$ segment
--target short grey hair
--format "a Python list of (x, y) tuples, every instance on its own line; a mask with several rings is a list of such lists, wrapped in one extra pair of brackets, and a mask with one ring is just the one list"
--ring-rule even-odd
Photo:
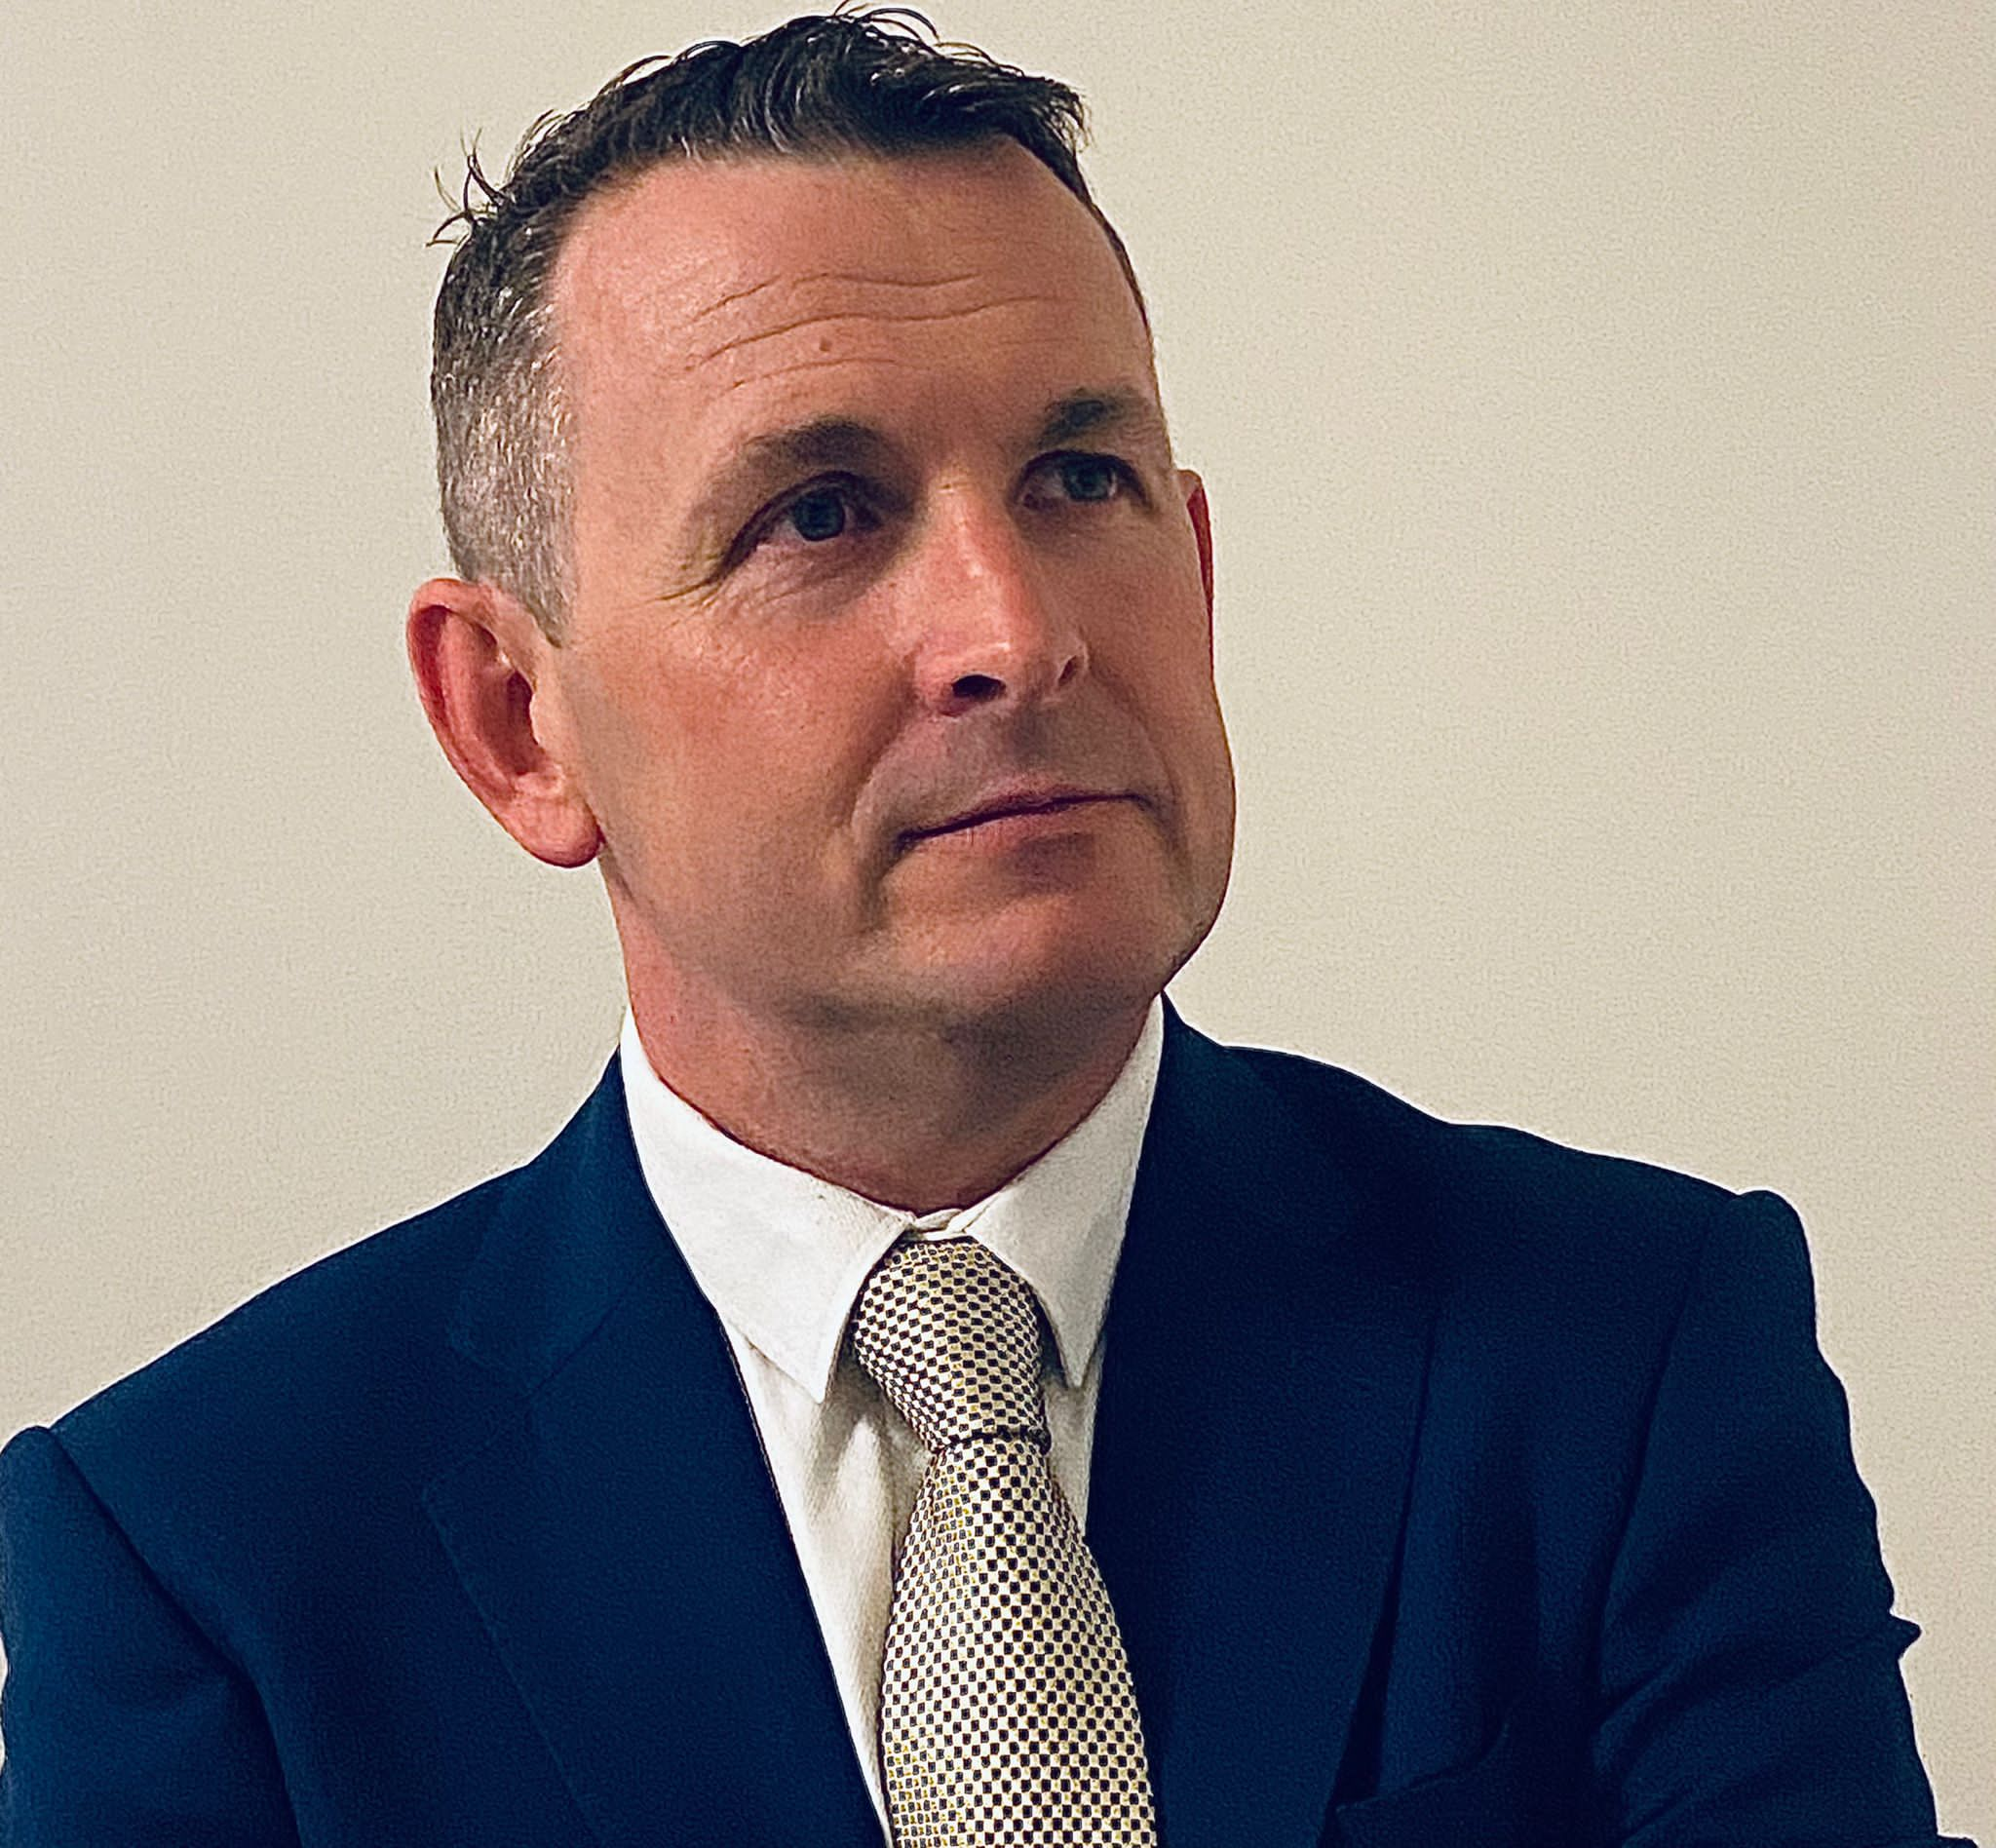
[(550, 282), (566, 236), (585, 201), (668, 159), (772, 154), (808, 158), (858, 152), (889, 157), (1012, 138), (1041, 160), (1102, 225), (1142, 313), (1143, 299), (1123, 243), (1095, 204), (1078, 166), (1087, 127), (1082, 99), (1069, 86), (1002, 64), (972, 46), (939, 44), (927, 19), (902, 8), (798, 17), (748, 42), (710, 41), (629, 67), (578, 111), (542, 117), (526, 135), (502, 182), (491, 182), (471, 152), (459, 207), (439, 230), (438, 241), (456, 244), (436, 302), (431, 388), (442, 519), (455, 570), (466, 579), (490, 582), (523, 602), (552, 640), (560, 641), (573, 592), (570, 548), (572, 491), (566, 441), (569, 415), (557, 363)]

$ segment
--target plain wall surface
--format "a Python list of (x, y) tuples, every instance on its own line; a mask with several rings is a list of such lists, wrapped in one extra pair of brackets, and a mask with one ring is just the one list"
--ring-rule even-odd
[[(1229, 909), (1173, 994), (1197, 1025), (1342, 1062), (1440, 1115), (1503, 1122), (1787, 1195), (1811, 1230), (1824, 1349), (1844, 1379), (1900, 1607), (1926, 1628), (1905, 1668), (1944, 1827), (1996, 1838), (1988, 1694), (1996, 1679), (1996, 342), (1991, 339), (1996, 25), (1981, 4), (1366, 4), (1227, 9), (1120, 0), (1080, 8), (935, 0), (940, 29), (1081, 87), (1097, 128), (1090, 170), (1146, 285), (1180, 457), (1206, 475), (1216, 525), (1220, 679), (1241, 768), (1242, 836)], [(0, 558), (8, 825), (0, 879), (0, 1434), (57, 1413), (302, 1263), (533, 1153), (580, 1099), (614, 1045), (622, 984), (598, 880), (531, 864), (456, 785), (421, 720), (399, 636), (407, 593), (441, 563), (424, 390), (438, 195), (470, 134), (502, 156), (541, 109), (572, 106), (635, 57), (773, 25), (782, 11), (737, 5), (102, 5), (16, 0), (0, 28), (0, 115), (7, 138)]]

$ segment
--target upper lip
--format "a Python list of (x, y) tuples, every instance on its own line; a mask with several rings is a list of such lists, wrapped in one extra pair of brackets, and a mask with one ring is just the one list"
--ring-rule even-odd
[(1028, 782), (1006, 786), (981, 796), (973, 804), (940, 821), (908, 829), (902, 838), (910, 840), (974, 826), (1002, 816), (1047, 811), (1082, 802), (1117, 799), (1126, 791), (1056, 783)]

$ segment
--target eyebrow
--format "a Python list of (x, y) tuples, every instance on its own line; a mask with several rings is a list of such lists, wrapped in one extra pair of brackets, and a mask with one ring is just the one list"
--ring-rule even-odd
[(1126, 435), (1153, 443), (1168, 460), (1171, 451), (1163, 412), (1149, 397), (1127, 388), (1077, 391), (1056, 400), (1048, 406), (1035, 437), (1036, 446), (1051, 447), (1090, 435)]
[(858, 466), (878, 459), (893, 446), (881, 431), (855, 418), (828, 416), (748, 439), (728, 460), (714, 485), (723, 494), (741, 482), (815, 469)]

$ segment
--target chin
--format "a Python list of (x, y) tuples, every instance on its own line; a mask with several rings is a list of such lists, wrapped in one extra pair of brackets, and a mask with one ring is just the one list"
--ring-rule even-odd
[(1043, 912), (994, 920), (963, 941), (955, 932), (928, 942), (916, 969), (908, 971), (908, 989), (921, 994), (944, 1029), (1030, 1034), (1088, 1032), (1145, 1007), (1195, 949), (1206, 929), (1192, 930), (1184, 919), (1124, 914), (1109, 919), (1050, 916)]
[(937, 858), (932, 866), (916, 863), (858, 982), (877, 1013), (922, 1021), (935, 1030), (1044, 1039), (1084, 1038), (1131, 1019), (1153, 999), (1207, 937), (1225, 892), (1225, 867), (1161, 852), (1138, 829), (1056, 843), (1046, 852)]

